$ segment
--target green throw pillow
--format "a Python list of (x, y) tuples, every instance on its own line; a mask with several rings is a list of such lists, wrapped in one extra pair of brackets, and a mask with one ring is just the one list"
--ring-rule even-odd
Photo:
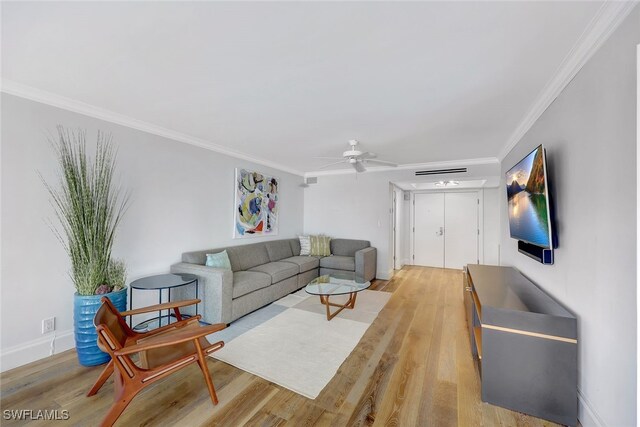
[(218, 253), (212, 254), (206, 254), (206, 266), (224, 269), (231, 270), (231, 264), (226, 250)]
[(310, 256), (331, 256), (330, 247), (330, 243), (331, 239), (330, 237), (321, 235), (317, 236), (312, 235), (310, 238), (311, 247), (310, 252)]

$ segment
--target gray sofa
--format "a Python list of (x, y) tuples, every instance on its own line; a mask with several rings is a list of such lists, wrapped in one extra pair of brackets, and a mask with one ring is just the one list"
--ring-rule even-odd
[[(207, 323), (229, 323), (253, 311), (305, 286), (315, 277), (337, 271), (352, 273), (357, 280), (369, 281), (375, 279), (376, 271), (377, 253), (375, 248), (371, 247), (369, 241), (346, 239), (331, 239), (331, 257), (300, 256), (300, 242), (296, 239), (275, 240), (245, 245), (182, 253), (182, 262), (171, 266), (171, 273), (188, 273), (197, 275), (199, 280), (199, 296), (202, 302), (199, 306), (199, 312)], [(232, 269), (228, 270), (205, 266), (207, 253), (216, 253), (227, 250)], [(193, 298), (192, 291), (177, 287), (172, 293), (172, 300)]]

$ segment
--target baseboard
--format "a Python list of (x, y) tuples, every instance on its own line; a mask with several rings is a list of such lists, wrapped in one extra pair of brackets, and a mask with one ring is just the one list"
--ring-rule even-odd
[(391, 280), (392, 276), (393, 278), (394, 270), (392, 269), (386, 272), (379, 272), (376, 274), (376, 278), (382, 280)]
[(67, 350), (75, 347), (74, 336), (73, 330), (67, 330), (49, 334), (40, 338), (32, 340), (22, 344), (8, 348), (0, 353), (0, 373), (29, 363), (30, 363)]
[(578, 418), (580, 422), (583, 427), (606, 427), (605, 423), (602, 419), (597, 413), (593, 405), (583, 394), (578, 387)]

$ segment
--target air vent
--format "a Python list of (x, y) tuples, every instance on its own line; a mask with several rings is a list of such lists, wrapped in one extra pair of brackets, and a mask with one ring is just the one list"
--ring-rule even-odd
[(414, 176), (440, 175), (438, 174), (448, 174), (463, 173), (467, 172), (467, 168), (452, 168), (448, 169), (442, 169), (432, 170), (416, 171)]
[(309, 177), (305, 178), (305, 183), (308, 184), (316, 184), (318, 179), (316, 178), (318, 177)]

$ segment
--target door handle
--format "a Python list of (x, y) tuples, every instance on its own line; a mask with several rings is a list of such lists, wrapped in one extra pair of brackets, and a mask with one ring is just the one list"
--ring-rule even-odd
[(441, 236), (444, 234), (444, 227), (439, 227), (439, 231), (436, 232), (436, 235)]

